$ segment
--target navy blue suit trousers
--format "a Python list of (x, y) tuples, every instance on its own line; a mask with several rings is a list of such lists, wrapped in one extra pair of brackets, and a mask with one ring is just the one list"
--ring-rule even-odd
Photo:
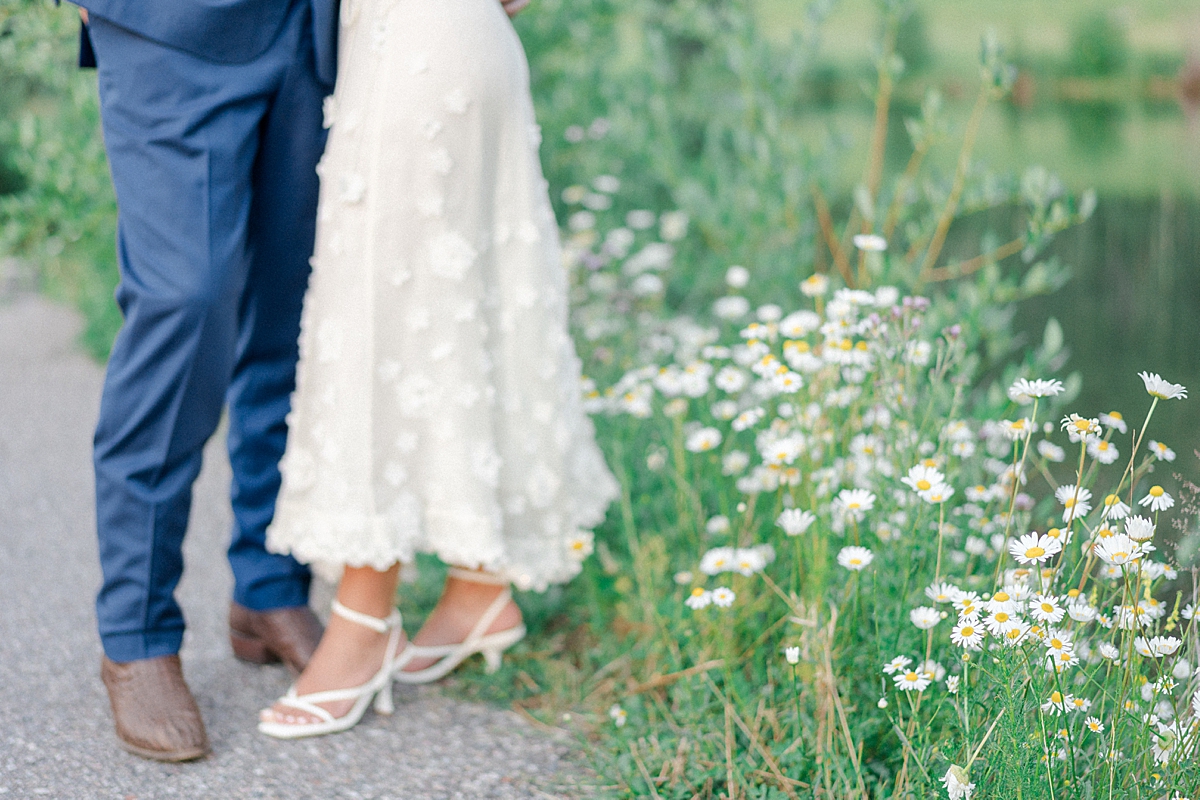
[(295, 370), (300, 315), (314, 237), (318, 186), (315, 168), (324, 146), (321, 103), (331, 88), (316, 74), (311, 3), (295, 0), (262, 51), (242, 63), (221, 63), (144, 36), (94, 13), (89, 34), (96, 54), (103, 129), (119, 211), (117, 242), (120, 276), (117, 300), (125, 318), (108, 365), (94, 447), (98, 531), (103, 582), (95, 607), (104, 651), (120, 663), (178, 652), (185, 623), (174, 594), (183, 569), (182, 545), (204, 446), (228, 408), (234, 527), (229, 553), (237, 601), (257, 611), (306, 604), (310, 572), (292, 558), (265, 552), (265, 529), (272, 517)]

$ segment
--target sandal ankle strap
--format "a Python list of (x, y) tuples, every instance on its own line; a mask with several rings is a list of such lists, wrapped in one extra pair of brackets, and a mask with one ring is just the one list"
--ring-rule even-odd
[(403, 623), (399, 610), (393, 609), (387, 618), (378, 618), (349, 608), (335, 598), (331, 604), (331, 611), (344, 619), (374, 630), (379, 633), (385, 633), (394, 628), (398, 627)]
[(448, 576), (463, 581), (481, 584), (504, 586), (508, 586), (511, 581), (507, 578), (493, 573), (483, 572), (457, 567), (449, 567)]

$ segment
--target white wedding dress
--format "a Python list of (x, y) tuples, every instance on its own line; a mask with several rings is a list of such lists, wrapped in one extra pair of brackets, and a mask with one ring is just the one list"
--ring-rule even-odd
[(595, 442), (593, 426), (581, 407), (580, 366), (568, 333), (567, 283), (554, 219), (538, 157), (538, 139), (523, 48), (497, 0), (343, 0), (338, 86), (327, 105), (328, 147), (320, 165), (321, 191), (313, 271), (304, 309), (299, 366), (276, 516), (268, 532), (268, 546), (337, 576), (342, 565), (384, 568), (426, 551), (453, 565), (484, 568), (505, 575), (519, 587), (540, 589), (576, 575), (590, 529), (601, 521), (618, 488)]

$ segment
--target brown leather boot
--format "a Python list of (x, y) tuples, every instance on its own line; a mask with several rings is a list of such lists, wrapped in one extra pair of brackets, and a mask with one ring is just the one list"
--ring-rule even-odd
[(205, 756), (210, 750), (203, 721), (198, 707), (183, 677), (180, 661), (176, 654), (154, 658), (121, 663), (102, 657), (101, 677), (109, 695), (117, 737), (122, 747), (132, 754), (155, 760), (173, 762), (192, 760)]
[(249, 663), (266, 664), (282, 662), (295, 674), (299, 674), (308, 663), (323, 633), (322, 625), (308, 606), (282, 608), (263, 612), (254, 611), (234, 602), (230, 606), (229, 622), (231, 646), (236, 657)]

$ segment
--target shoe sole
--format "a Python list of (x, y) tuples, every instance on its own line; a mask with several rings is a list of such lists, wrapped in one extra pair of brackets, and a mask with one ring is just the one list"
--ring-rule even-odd
[(211, 752), (211, 748), (206, 746), (173, 751), (164, 751), (152, 750), (132, 744), (118, 737), (118, 743), (123, 749), (132, 754), (140, 757), (161, 762), (174, 763), (196, 760), (205, 757)]

